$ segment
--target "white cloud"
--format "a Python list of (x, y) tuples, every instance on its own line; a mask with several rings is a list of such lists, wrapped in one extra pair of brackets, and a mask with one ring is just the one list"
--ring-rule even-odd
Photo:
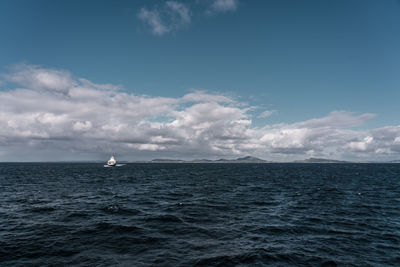
[(349, 143), (348, 145), (350, 149), (359, 150), (359, 151), (363, 151), (367, 150), (367, 146), (373, 141), (373, 137), (369, 136), (367, 136), (361, 141), (354, 141)]
[(226, 96), (214, 94), (209, 94), (203, 91), (195, 91), (197, 92), (186, 94), (182, 99), (183, 101), (190, 102), (215, 102), (230, 103), (234, 102), (232, 99)]
[(138, 15), (138, 18), (148, 25), (151, 29), (153, 34), (161, 36), (167, 33), (175, 31), (191, 23), (191, 13), (189, 8), (185, 5), (179, 2), (175, 1), (167, 1), (162, 7), (155, 6), (151, 11), (146, 8), (141, 8)]
[[(154, 35), (160, 36), (177, 31), (189, 25), (192, 21), (192, 17), (197, 14), (195, 8), (194, 10), (195, 15), (190, 8), (189, 9), (190, 4), (186, 4), (176, 1), (167, 1), (162, 5), (155, 5), (151, 8), (142, 7), (139, 11), (137, 16), (145, 24), (150, 27), (151, 31)], [(210, 15), (214, 15), (222, 13), (233, 12), (238, 8), (238, 0), (207, 0), (202, 2), (198, 1), (196, 3), (203, 7), (198, 10), (198, 16)]]
[(71, 76), (69, 72), (61, 70), (48, 69), (44, 69), (38, 66), (32, 65), (23, 64), (19, 64), (12, 67), (12, 72), (1, 76), (7, 80), (19, 84), (23, 86), (28, 86), (33, 89), (46, 90), (58, 92), (63, 93), (67, 93), (68, 89), (74, 86), (74, 81)]
[(89, 121), (78, 121), (73, 124), (73, 129), (76, 131), (87, 131), (91, 129), (92, 127), (92, 123)]
[(17, 89), (0, 90), (0, 160), (36, 160), (38, 156), (45, 160), (54, 159), (75, 159), (80, 155), (84, 158), (115, 152), (125, 155), (127, 159), (145, 159), (159, 157), (193, 158), (208, 157), (231, 157), (235, 155), (255, 155), (266, 159), (285, 160), (315, 156), (342, 159), (397, 159), (400, 155), (400, 126), (390, 126), (368, 130), (355, 130), (355, 128), (374, 116), (373, 114), (356, 114), (344, 111), (334, 111), (324, 117), (288, 124), (284, 123), (254, 127), (249, 110), (255, 109), (225, 95), (196, 91), (177, 98), (142, 96), (128, 93), (119, 86), (108, 84), (97, 84), (81, 78), (75, 78), (68, 72), (24, 64), (15, 66), (10, 72), (2, 75), (9, 82), (18, 84)]
[(369, 113), (356, 116), (351, 112), (343, 111), (333, 111), (326, 117), (314, 119), (306, 120), (308, 121), (300, 122), (295, 124), (296, 127), (319, 128), (321, 127), (338, 128), (353, 127), (361, 125), (365, 120), (370, 119), (375, 117), (375, 114), (371, 114)]
[(138, 15), (139, 18), (150, 26), (152, 29), (153, 34), (158, 35), (162, 35), (170, 31), (169, 27), (162, 20), (158, 11), (156, 10), (150, 11), (145, 8), (141, 8), (141, 9)]
[(222, 13), (227, 12), (231, 12), (236, 10), (238, 5), (238, 0), (213, 0), (207, 12), (209, 14)]
[(259, 114), (258, 118), (265, 118), (269, 117), (274, 114), (277, 113), (277, 110), (265, 110), (265, 111), (260, 114)]
[(190, 11), (185, 5), (179, 2), (173, 1), (168, 1), (167, 0), (166, 5), (170, 10), (179, 15), (179, 19), (180, 23), (186, 24), (191, 22), (191, 18)]

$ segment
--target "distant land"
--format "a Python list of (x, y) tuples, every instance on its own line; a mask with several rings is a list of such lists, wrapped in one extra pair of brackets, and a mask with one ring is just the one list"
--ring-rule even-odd
[(308, 158), (310, 159), (298, 160), (292, 162), (295, 163), (351, 163), (348, 161), (344, 161), (328, 159), (320, 158)]
[[(183, 160), (179, 159), (175, 159), (161, 158), (150, 160), (133, 161), (119, 160), (117, 159), (118, 163), (124, 164), (131, 163), (216, 163), (214, 164), (223, 163), (298, 163), (302, 164), (307, 163), (316, 163), (320, 164), (327, 163), (386, 163), (400, 163), (400, 160), (380, 161), (346, 161), (330, 159), (320, 158), (310, 158), (301, 160), (287, 161), (288, 162), (280, 161), (270, 161), (251, 156), (247, 156), (234, 159), (225, 159), (223, 158), (215, 160), (205, 159)], [(95, 160), (89, 160), (85, 161), (47, 161), (47, 163), (104, 163), (107, 161)], [(29, 162), (32, 163), (41, 163), (39, 162)], [(15, 161), (14, 161), (14, 163), (20, 163)], [(6, 162), (0, 162), (1, 164)]]
[(214, 160), (202, 159), (198, 159), (186, 161), (182, 160), (164, 159), (155, 159), (149, 162), (154, 163), (274, 163), (271, 161), (269, 161), (254, 157), (248, 156), (244, 157), (235, 159), (222, 159)]
[[(269, 161), (255, 157), (249, 156), (245, 156), (247, 157), (243, 157), (235, 159), (220, 159), (216, 160), (200, 159), (185, 161), (186, 160), (166, 159), (154, 159), (149, 162), (152, 163), (279, 163), (277, 162)], [(319, 158), (308, 158), (310, 159), (298, 160), (286, 163), (351, 163), (348, 161), (342, 161), (329, 159)]]
[(150, 161), (140, 161), (144, 163), (146, 162), (149, 163), (320, 163), (318, 164), (327, 163), (400, 163), (400, 160), (395, 160), (383, 162), (383, 161), (377, 162), (379, 161), (373, 162), (364, 162), (346, 161), (330, 159), (320, 158), (310, 158), (302, 160), (298, 160), (287, 162), (280, 162), (270, 161), (250, 156), (243, 157), (234, 159), (219, 159), (215, 160), (203, 159), (188, 160), (172, 159), (154, 159)]

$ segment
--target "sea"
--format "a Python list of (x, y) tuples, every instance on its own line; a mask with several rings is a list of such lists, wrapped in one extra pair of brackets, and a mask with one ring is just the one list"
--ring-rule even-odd
[(0, 266), (400, 266), (400, 164), (187, 164), (183, 163), (173, 164), (140, 163), (105, 169), (102, 163), (0, 163)]

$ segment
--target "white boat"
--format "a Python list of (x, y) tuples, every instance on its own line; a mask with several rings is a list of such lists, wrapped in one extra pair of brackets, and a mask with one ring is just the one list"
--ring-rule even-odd
[(110, 156), (112, 157), (108, 160), (107, 165), (108, 166), (116, 166), (117, 163), (114, 157), (115, 156)]

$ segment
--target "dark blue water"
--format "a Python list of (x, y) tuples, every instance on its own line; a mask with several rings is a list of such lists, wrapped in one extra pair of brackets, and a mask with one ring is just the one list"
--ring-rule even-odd
[(89, 266), (253, 266), (291, 266), (295, 265), (314, 266), (400, 266), (400, 164), (129, 164), (122, 167), (104, 168), (102, 164), (31, 164), (0, 164), (0, 266), (55, 266), (66, 265)]

